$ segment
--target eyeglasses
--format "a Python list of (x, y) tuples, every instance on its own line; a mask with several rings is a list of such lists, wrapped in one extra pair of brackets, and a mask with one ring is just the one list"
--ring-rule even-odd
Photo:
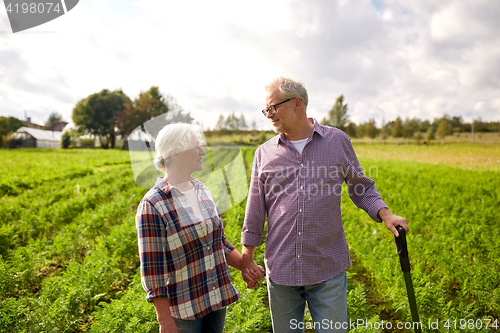
[(280, 105), (296, 98), (297, 97), (293, 97), (274, 105), (270, 105), (267, 109), (262, 110), (262, 113), (267, 117), (269, 112), (272, 116), (273, 115), (277, 112), (276, 109), (279, 105)]

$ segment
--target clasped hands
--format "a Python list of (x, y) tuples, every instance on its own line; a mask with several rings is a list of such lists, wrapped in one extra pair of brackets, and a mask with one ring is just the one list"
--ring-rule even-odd
[(264, 274), (265, 270), (262, 266), (258, 265), (252, 260), (252, 261), (244, 265), (243, 266), (241, 271), (242, 277), (245, 282), (246, 287), (250, 289), (252, 289), (256, 288), (259, 280), (264, 280), (265, 278)]

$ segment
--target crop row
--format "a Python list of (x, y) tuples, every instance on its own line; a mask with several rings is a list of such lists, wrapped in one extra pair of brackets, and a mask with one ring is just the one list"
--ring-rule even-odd
[(129, 167), (123, 167), (116, 169), (116, 166), (112, 172), (92, 173), (83, 178), (62, 180), (46, 183), (31, 190), (27, 190), (15, 198), (0, 201), (0, 255), (6, 256), (11, 249), (25, 245), (31, 240), (43, 237), (51, 238), (61, 228), (69, 223), (81, 214), (88, 210), (92, 210), (108, 200), (116, 193), (122, 191), (131, 186), (131, 173)]
[(21, 150), (0, 150), (0, 160), (2, 160), (0, 167), (0, 184), (5, 184), (12, 188), (18, 194), (18, 186), (23, 190), (37, 187), (39, 184), (53, 180), (64, 179), (60, 176), (69, 177), (73, 174), (77, 177), (79, 172), (86, 170), (92, 170), (101, 166), (113, 164), (125, 164), (129, 163), (128, 152), (116, 150), (101, 151), (95, 150), (53, 150), (31, 149), (25, 149)]
[[(494, 172), (467, 171), (448, 167), (411, 163), (361, 159), (362, 163), (378, 169), (377, 187), (393, 212), (407, 218), (411, 229), (408, 239), (413, 278), (417, 301), (422, 320), (426, 325), (429, 320), (466, 319), (498, 319), (500, 315), (499, 279), (496, 271), (500, 258), (498, 239), (500, 232), (492, 227), (500, 216), (495, 208), (499, 201), (497, 189), (499, 184), (498, 174)], [(344, 195), (343, 202), (343, 216), (348, 241), (358, 262), (368, 270), (379, 295), (390, 308), (384, 310), (395, 314), (397, 318), (409, 320), (410, 310), (392, 234), (384, 226), (370, 223), (365, 214), (354, 207)]]
[[(0, 262), (2, 294), (7, 297), (2, 298), (1, 324), (10, 332), (34, 331), (39, 332), (68, 331), (74, 332), (87, 330), (92, 318), (91, 314), (97, 302), (115, 297), (116, 293), (126, 290), (138, 266), (136, 235), (132, 208), (136, 206), (145, 191), (128, 182), (128, 188), (119, 185), (124, 176), (119, 170), (115, 183), (109, 185), (114, 188), (114, 193), (94, 206), (74, 215), (51, 237), (42, 237), (29, 241), (27, 245), (12, 250), (8, 259)], [(130, 170), (126, 167), (124, 173), (130, 175)]]
[[(154, 332), (158, 330), (154, 308), (145, 301), (138, 270), (137, 239), (134, 222), (135, 208), (145, 191), (135, 185), (129, 166), (123, 164), (124, 153), (112, 151), (112, 158), (93, 150), (85, 163), (78, 162), (80, 157), (52, 152), (49, 156), (65, 160), (55, 173), (40, 167), (39, 173), (53, 180), (36, 183), (31, 190), (25, 189), (16, 196), (0, 199), (0, 316), (0, 326), (7, 332)], [(421, 317), (424, 323), (438, 319), (498, 319), (500, 315), (500, 291), (496, 268), (500, 262), (499, 229), (494, 227), (500, 216), (497, 207), (500, 200), (498, 173), (471, 171), (415, 163), (391, 162), (359, 158), (393, 213), (407, 218), (411, 229), (408, 240), (414, 285)], [(348, 308), (350, 318), (377, 321), (382, 319), (409, 321), (410, 312), (393, 236), (383, 225), (374, 223), (365, 213), (354, 206), (343, 191), (343, 220), (355, 267), (349, 269)], [(231, 269), (232, 279), (242, 296), (239, 301), (228, 308), (225, 330), (231, 332), (266, 332), (271, 330), (265, 282), (254, 290), (246, 289), (238, 271)], [(223, 218), (227, 237), (238, 249), (245, 208), (244, 201), (224, 213)], [(234, 158), (232, 153), (220, 148), (211, 159), (224, 166)], [(243, 149), (242, 153), (248, 183), (254, 149)], [(93, 168), (91, 173), (70, 179), (57, 178), (57, 174), (67, 175), (78, 168)], [(237, 167), (231, 166), (226, 169), (227, 174), (235, 173), (238, 185), (245, 181)], [(30, 160), (44, 155), (34, 152), (23, 152), (21, 160)], [(264, 245), (256, 249), (256, 262), (263, 264)], [(45, 162), (47, 168), (53, 167), (53, 162)], [(27, 178), (21, 175), (14, 176), (22, 180)], [(360, 329), (352, 332), (374, 331)]]

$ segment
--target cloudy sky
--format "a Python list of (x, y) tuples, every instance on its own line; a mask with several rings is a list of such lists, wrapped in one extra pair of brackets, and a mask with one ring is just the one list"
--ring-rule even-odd
[(350, 120), (359, 124), (375, 117), (378, 124), (400, 117), (432, 120), (445, 114), (462, 117), (466, 121), (479, 117), (487, 121), (500, 121), (500, 0), (309, 0), (259, 0), (247, 1), (225, 0), (105, 0), (81, 0), (74, 9), (59, 18), (34, 28), (13, 35), (4, 6), (0, 6), (0, 115), (24, 118), (25, 111), (33, 122), (43, 124), (51, 112), (59, 112), (70, 123), (73, 106), (80, 100), (103, 89), (122, 89), (131, 99), (155, 84), (164, 94), (174, 97), (181, 106), (206, 127), (213, 127), (220, 114), (243, 113), (249, 126), (254, 120), (261, 129), (272, 128), (260, 112), (264, 105), (264, 85), (273, 77), (284, 74), (300, 78), (306, 85), (310, 98), (308, 114), (320, 120), (325, 116), (339, 95), (343, 94), (349, 107)]

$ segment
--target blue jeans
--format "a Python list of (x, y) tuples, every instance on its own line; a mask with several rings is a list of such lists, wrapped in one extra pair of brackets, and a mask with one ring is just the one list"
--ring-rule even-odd
[[(316, 333), (329, 332), (346, 332), (347, 324), (347, 280), (345, 271), (331, 279), (315, 285), (299, 286), (285, 286), (276, 284), (267, 276), (268, 287), (269, 303), (271, 312), (272, 324), (274, 333), (304, 332), (304, 328), (314, 328)], [(304, 322), (305, 303), (307, 302), (312, 319), (312, 322)]]
[(185, 320), (174, 318), (177, 328), (179, 333), (222, 333), (225, 321), (226, 308), (221, 309), (213, 311), (204, 316), (204, 317), (193, 320)]

